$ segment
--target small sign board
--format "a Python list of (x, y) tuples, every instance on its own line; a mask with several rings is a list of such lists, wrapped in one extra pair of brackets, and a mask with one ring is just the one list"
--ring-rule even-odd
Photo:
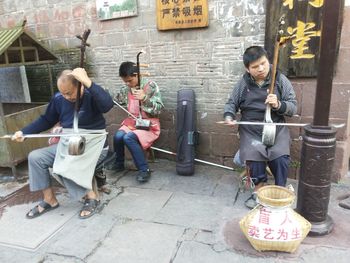
[(99, 19), (101, 20), (105, 20), (119, 18), (132, 16), (136, 16), (137, 14), (137, 0), (96, 0), (96, 7)]
[(157, 0), (157, 26), (159, 30), (181, 29), (188, 28), (195, 28), (206, 27), (209, 25), (208, 12), (208, 0)]

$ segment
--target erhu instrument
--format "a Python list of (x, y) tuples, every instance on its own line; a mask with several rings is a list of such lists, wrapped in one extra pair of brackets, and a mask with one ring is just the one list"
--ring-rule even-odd
[[(271, 82), (269, 88), (269, 94), (274, 94), (274, 91), (276, 79), (277, 63), (278, 65), (279, 48), (284, 44), (285, 44), (289, 37), (282, 37), (283, 32), (282, 27), (285, 23), (284, 19), (285, 15), (281, 15), (283, 16), (279, 19), (279, 26), (278, 31), (276, 37), (274, 48), (273, 61), (271, 73)], [(264, 122), (266, 123), (263, 128), (262, 137), (262, 143), (267, 146), (273, 146), (275, 141), (276, 133), (276, 125), (272, 125), (270, 124), (274, 122), (273, 121), (271, 117), (271, 105), (267, 104), (265, 113)]]
[[(139, 129), (148, 130), (150, 130), (149, 129), (151, 125), (150, 120), (144, 119), (142, 117), (142, 113), (141, 109), (142, 105), (141, 101), (139, 101), (139, 116), (136, 116), (130, 112), (117, 102), (116, 99), (113, 99), (114, 104), (127, 113), (129, 116), (135, 120), (135, 128)], [(137, 55), (136, 71), (138, 82), (136, 89), (140, 89), (141, 83), (141, 76), (146, 75), (147, 77), (150, 73), (141, 73), (140, 70), (141, 67), (147, 67), (150, 65), (146, 64), (140, 64), (140, 61), (139, 56), (143, 53), (145, 53), (142, 49)]]
[[(150, 120), (144, 119), (142, 117), (142, 103), (140, 99), (139, 102), (139, 115), (136, 119), (135, 121), (136, 121), (135, 125), (136, 129), (147, 130), (149, 130), (150, 126)], [(141, 81), (140, 62), (140, 58), (139, 58), (142, 53), (146, 53), (145, 52), (141, 50), (137, 55), (137, 72), (138, 84), (137, 89), (141, 89)]]
[[(81, 83), (79, 83), (79, 85), (77, 89), (77, 95), (75, 103), (75, 108), (73, 124), (73, 130), (76, 135), (69, 138), (68, 147), (68, 153), (71, 155), (80, 155), (84, 153), (86, 141), (85, 137), (82, 136), (77, 133), (79, 133), (78, 124), (78, 116), (80, 107), (81, 97), (80, 99), (81, 93)], [(80, 63), (79, 65), (82, 69), (84, 66), (84, 58), (86, 47), (87, 46), (91, 46), (86, 42), (90, 33), (90, 29), (86, 29), (88, 30), (85, 30), (82, 36), (78, 35), (76, 37), (81, 40), (81, 44), (79, 47), (81, 52), (80, 59)]]
[[(47, 134), (43, 133), (37, 134), (24, 134), (22, 138), (40, 138), (63, 137), (69, 137), (69, 145), (68, 151), (70, 155), (79, 155), (83, 153), (85, 149), (85, 144), (86, 140), (84, 136), (95, 136), (104, 135), (107, 133), (97, 133), (93, 131), (91, 132), (79, 133), (78, 124), (78, 115), (80, 106), (81, 86), (81, 82), (77, 89), (77, 96), (75, 104), (75, 108), (73, 124), (73, 133), (51, 133)], [(86, 41), (91, 31), (88, 29), (84, 31), (83, 36), (76, 35), (76, 37), (81, 40), (81, 44), (79, 47), (81, 51), (80, 62), (80, 67), (83, 68), (84, 64), (84, 57), (86, 46), (90, 46)], [(0, 136), (0, 139), (11, 139), (15, 134), (8, 134), (6, 135)]]

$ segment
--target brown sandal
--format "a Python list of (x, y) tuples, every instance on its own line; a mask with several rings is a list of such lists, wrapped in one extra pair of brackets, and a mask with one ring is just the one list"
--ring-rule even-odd
[[(98, 208), (100, 201), (95, 199), (85, 199), (83, 207), (80, 211), (79, 216), (80, 219), (85, 219), (90, 217), (95, 214), (98, 210), (97, 208)], [(86, 215), (82, 215), (82, 212), (88, 212), (90, 213)]]
[[(47, 212), (57, 208), (59, 207), (59, 206), (58, 202), (55, 206), (52, 206), (43, 200), (37, 205), (33, 208), (26, 214), (26, 218), (31, 219), (35, 218)], [(41, 211), (39, 211), (39, 206), (44, 209)]]

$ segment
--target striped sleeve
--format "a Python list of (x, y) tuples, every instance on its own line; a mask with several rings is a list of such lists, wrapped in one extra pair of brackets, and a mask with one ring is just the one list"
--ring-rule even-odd
[(242, 96), (242, 95), (244, 88), (245, 84), (246, 86), (244, 79), (242, 78), (234, 87), (227, 102), (224, 107), (224, 118), (229, 117), (233, 118), (231, 119), (236, 119), (236, 113), (238, 112), (239, 108), (240, 99)]
[(293, 87), (291, 83), (285, 75), (281, 74), (280, 77), (280, 86), (281, 96), (280, 100), (281, 102), (281, 106), (277, 111), (278, 114), (288, 116), (290, 117), (297, 113), (297, 105), (296, 96)]

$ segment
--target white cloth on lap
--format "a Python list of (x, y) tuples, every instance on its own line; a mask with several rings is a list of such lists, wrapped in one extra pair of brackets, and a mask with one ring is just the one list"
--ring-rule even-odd
[[(87, 189), (92, 189), (92, 180), (94, 173), (95, 168), (100, 155), (104, 145), (106, 138), (106, 134), (102, 135), (90, 134), (92, 135), (84, 135), (86, 140), (84, 153), (80, 155), (69, 155), (68, 151), (69, 145), (69, 137), (61, 137), (57, 147), (56, 157), (53, 166), (53, 173), (61, 176), (71, 180), (77, 184)], [(79, 129), (79, 133), (91, 133), (91, 130)], [(64, 129), (63, 133), (73, 133), (72, 129)], [(106, 130), (94, 130), (94, 132), (102, 133)]]

